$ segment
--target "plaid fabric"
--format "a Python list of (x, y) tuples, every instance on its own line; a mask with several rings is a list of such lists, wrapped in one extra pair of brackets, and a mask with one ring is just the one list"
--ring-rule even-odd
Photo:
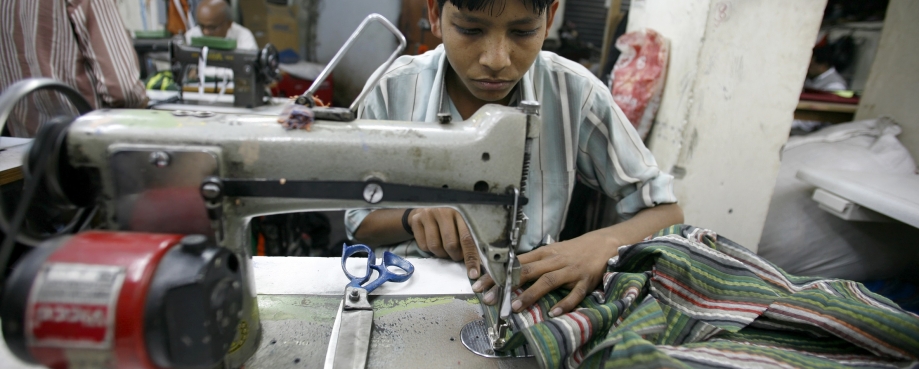
[[(508, 340), (508, 348), (522, 353), (524, 349), (533, 353), (543, 368), (577, 367), (596, 368), (624, 367), (639, 368), (726, 367), (731, 368), (766, 367), (907, 367), (919, 364), (919, 316), (909, 313), (885, 298), (871, 292), (861, 284), (851, 281), (791, 276), (748, 250), (710, 231), (689, 226), (674, 226), (660, 232), (650, 240), (621, 248), (618, 258), (612, 259), (600, 289), (585, 299), (577, 310), (554, 319), (548, 317), (548, 310), (568, 293), (556, 290), (527, 310), (512, 317), (513, 336)], [(496, 315), (495, 307), (486, 306), (486, 320), (493, 322)]]

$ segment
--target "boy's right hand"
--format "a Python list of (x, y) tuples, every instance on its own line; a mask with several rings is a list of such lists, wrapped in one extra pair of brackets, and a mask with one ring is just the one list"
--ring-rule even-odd
[(420, 249), (433, 254), (441, 258), (450, 258), (455, 261), (464, 260), (469, 279), (477, 279), (480, 275), (480, 266), (478, 254), (474, 240), (468, 227), (460, 213), (453, 208), (418, 208), (411, 211), (408, 218), (416, 241)]

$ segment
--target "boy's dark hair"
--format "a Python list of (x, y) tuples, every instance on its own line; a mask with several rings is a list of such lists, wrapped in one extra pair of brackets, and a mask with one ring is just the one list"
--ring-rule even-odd
[(813, 49), (813, 58), (816, 63), (826, 65), (832, 66), (832, 58), (833, 54), (831, 48), (826, 46), (822, 46)]
[[(470, 11), (478, 11), (488, 9), (488, 12), (492, 14), (499, 14), (503, 11), (506, 1), (516, 1), (514, 0), (436, 0), (441, 11), (445, 3), (448, 1), (458, 8)], [(518, 1), (522, 1), (528, 9), (535, 11), (539, 15), (548, 10), (549, 6), (557, 0), (515, 0)], [(496, 3), (500, 3), (501, 7), (495, 12), (495, 7)]]

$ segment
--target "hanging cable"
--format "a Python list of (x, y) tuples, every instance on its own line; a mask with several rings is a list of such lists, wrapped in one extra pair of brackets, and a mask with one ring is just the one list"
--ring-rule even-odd
[[(14, 245), (18, 242), (35, 247), (41, 241), (19, 233), (32, 199), (47, 171), (48, 163), (54, 156), (59, 141), (54, 139), (40, 140), (37, 146), (35, 140), (23, 165), (24, 188), (23, 195), (15, 209), (12, 221), (8, 220), (5, 213), (2, 196), (0, 196), (0, 228), (6, 236), (0, 246), (0, 286), (2, 286), (7, 264)], [(92, 107), (81, 94), (71, 87), (56, 80), (45, 78), (34, 78), (17, 82), (6, 89), (0, 96), (0, 132), (4, 128), (10, 114), (18, 102), (30, 94), (36, 91), (46, 90), (59, 92), (69, 100), (81, 115), (93, 111)], [(53, 136), (63, 133), (72, 121), (58, 122), (56, 118), (40, 129), (40, 134)], [(35, 158), (35, 166), (30, 164), (30, 158)]]

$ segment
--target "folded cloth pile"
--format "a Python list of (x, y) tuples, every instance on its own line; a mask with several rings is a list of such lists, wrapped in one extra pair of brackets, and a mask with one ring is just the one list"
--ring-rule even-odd
[[(805, 367), (810, 368), (847, 366), (889, 368), (919, 366), (919, 316), (903, 310), (890, 300), (871, 292), (860, 283), (844, 280), (792, 276), (743, 247), (708, 230), (682, 225), (663, 230), (649, 240), (620, 248), (619, 255), (611, 260), (601, 288), (584, 300), (576, 311), (554, 318), (548, 318), (549, 308), (566, 296), (568, 291), (554, 291), (527, 310), (512, 316), (513, 335), (508, 342), (508, 350), (533, 352), (543, 368), (580, 367), (588, 368), (613, 367), (646, 368), (720, 367), (731, 368), (768, 367)], [(486, 306), (486, 321), (495, 322), (495, 307)]]

